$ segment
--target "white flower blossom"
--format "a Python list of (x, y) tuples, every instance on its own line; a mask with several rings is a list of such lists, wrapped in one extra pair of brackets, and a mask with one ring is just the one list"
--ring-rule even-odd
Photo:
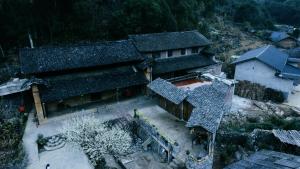
[(130, 147), (132, 143), (132, 139), (129, 133), (121, 129), (112, 127), (112, 128), (107, 127), (103, 122), (94, 116), (87, 115), (85, 116), (78, 116), (66, 121), (61, 129), (61, 133), (66, 137), (67, 141), (72, 143), (79, 144), (87, 155), (88, 155), (93, 165), (96, 165), (96, 162), (102, 158), (104, 154), (125, 154)]

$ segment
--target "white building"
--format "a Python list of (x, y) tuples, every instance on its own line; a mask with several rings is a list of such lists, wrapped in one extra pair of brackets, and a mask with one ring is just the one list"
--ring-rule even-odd
[(287, 97), (293, 89), (297, 82), (300, 78), (300, 69), (291, 65), (291, 64), (287, 63), (288, 58), (288, 54), (285, 53), (270, 45), (249, 51), (239, 57), (233, 64), (236, 64), (235, 75), (235, 80), (240, 81), (249, 81), (253, 83), (259, 84), (268, 88), (271, 88), (280, 91), (282, 91), (285, 95)]

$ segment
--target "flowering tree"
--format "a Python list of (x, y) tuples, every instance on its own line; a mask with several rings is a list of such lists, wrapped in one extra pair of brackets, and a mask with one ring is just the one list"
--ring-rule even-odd
[(93, 116), (79, 116), (66, 121), (61, 129), (61, 131), (69, 142), (75, 143), (80, 145), (89, 157), (93, 165), (96, 165), (99, 160), (103, 157), (103, 154), (125, 154), (130, 147), (132, 143), (132, 139), (129, 133), (121, 129), (112, 127), (107, 127), (100, 119)]

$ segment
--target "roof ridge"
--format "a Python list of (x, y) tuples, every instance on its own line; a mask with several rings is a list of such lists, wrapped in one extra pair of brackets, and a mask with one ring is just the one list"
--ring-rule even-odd
[(132, 34), (128, 35), (129, 37), (132, 36), (139, 36), (154, 35), (158, 35), (166, 33), (181, 33), (194, 32), (202, 34), (198, 31), (196, 30), (189, 30), (187, 31), (177, 31), (167, 32), (169, 31), (161, 32), (156, 32), (150, 33), (136, 34)]
[(120, 39), (122, 40), (108, 41), (103, 41), (89, 42), (85, 42), (79, 43), (81, 42), (75, 43), (70, 43), (54, 45), (46, 45), (40, 46), (33, 48), (26, 47), (18, 49), (21, 50), (36, 50), (45, 49), (62, 48), (79, 47), (91, 46), (104, 45), (114, 44), (118, 43), (122, 43), (126, 42), (134, 44), (133, 43), (131, 39)]
[(269, 50), (269, 47), (273, 46), (271, 45), (267, 45), (264, 50), (259, 53), (256, 57), (257, 58), (263, 54), (268, 48)]

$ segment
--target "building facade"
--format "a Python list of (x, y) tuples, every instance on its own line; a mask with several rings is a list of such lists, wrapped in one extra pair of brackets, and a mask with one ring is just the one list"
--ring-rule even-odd
[(130, 40), (119, 41), (87, 44), (67, 46), (43, 47), (31, 49), (20, 49), (21, 71), (25, 77), (34, 77), (44, 81), (46, 85), (33, 84), (31, 87), (38, 119), (40, 123), (45, 120), (50, 113), (86, 104), (91, 104), (99, 101), (111, 99), (115, 100), (141, 93), (143, 86), (147, 84), (147, 80), (142, 72), (134, 67), (143, 60), (143, 56), (138, 52), (133, 44)]
[[(192, 72), (201, 72), (208, 71), (211, 69), (220, 70), (221, 65), (216, 62), (213, 55), (205, 53), (204, 50), (209, 47), (211, 43), (209, 40), (197, 31), (187, 31), (185, 32), (171, 32), (148, 34), (134, 35), (130, 35), (129, 38), (132, 39), (138, 50), (150, 61), (144, 65), (143, 69), (145, 71), (147, 78), (151, 81), (157, 78), (171, 79), (188, 75)], [(207, 70), (199, 70), (199, 68), (207, 68)], [(219, 69), (214, 68), (219, 66)], [(219, 73), (219, 72), (213, 71)]]
[(293, 85), (294, 80), (286, 79), (275, 76), (276, 72), (277, 71), (273, 69), (267, 65), (256, 60), (252, 60), (247, 62), (246, 62), (236, 65), (234, 78), (237, 80), (242, 81), (251, 81), (249, 82), (260, 84), (269, 88), (270, 88), (281, 91), (287, 94), (289, 94), (292, 90), (294, 86)]
[[(51, 112), (55, 112), (66, 109), (93, 103), (104, 100), (116, 100), (145, 92), (145, 85), (154, 78), (161, 77), (167, 79), (174, 79), (179, 78), (187, 79), (198, 75), (203, 72), (211, 72), (220, 73), (221, 69), (221, 64), (215, 61), (213, 55), (203, 51), (212, 43), (197, 31), (188, 31), (184, 32), (171, 32), (136, 35), (130, 35), (128, 40), (63, 46), (29, 48), (21, 49), (19, 54), (21, 65), (21, 74), (26, 78), (32, 78), (39, 79), (42, 83), (30, 85), (38, 118), (41, 123)], [(174, 106), (168, 104), (168, 108)]]

